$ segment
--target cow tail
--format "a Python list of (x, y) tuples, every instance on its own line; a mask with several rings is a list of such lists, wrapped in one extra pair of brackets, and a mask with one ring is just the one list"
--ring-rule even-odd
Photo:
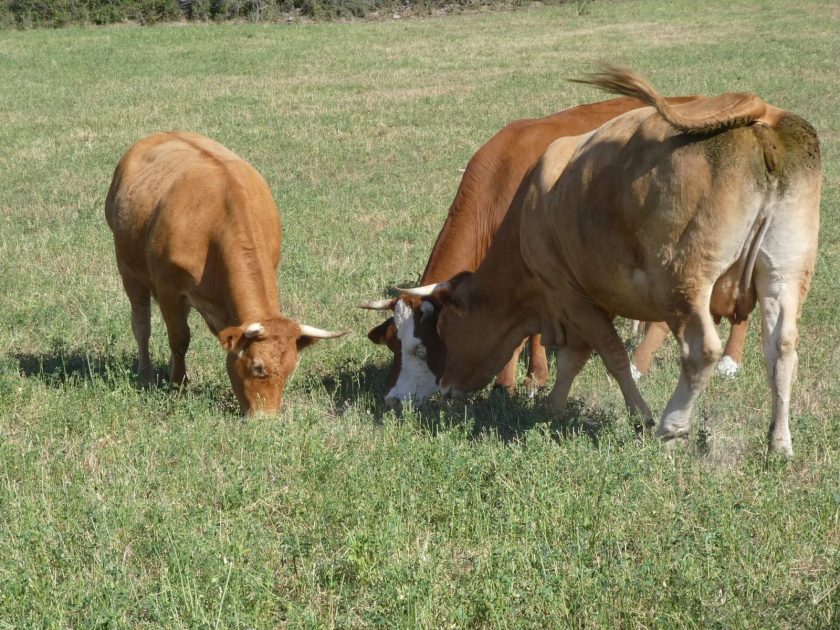
[(756, 95), (748, 93), (731, 93), (685, 105), (681, 108), (670, 105), (643, 77), (626, 68), (603, 63), (600, 71), (581, 79), (570, 79), (574, 82), (591, 85), (610, 93), (635, 98), (655, 108), (662, 117), (672, 126), (682, 132), (689, 134), (701, 134), (750, 125), (766, 113), (767, 104)]

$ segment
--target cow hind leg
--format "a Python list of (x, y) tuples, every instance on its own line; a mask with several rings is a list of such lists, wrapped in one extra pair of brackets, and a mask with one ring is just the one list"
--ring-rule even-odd
[(689, 431), (690, 418), (696, 399), (705, 388), (723, 351), (722, 345), (709, 311), (708, 307), (703, 307), (690, 314), (682, 325), (673, 325), (672, 329), (679, 343), (681, 359), (681, 374), (675, 391), (668, 402), (657, 430), (657, 435), (667, 440), (685, 435)]
[(143, 387), (149, 387), (155, 383), (155, 373), (150, 354), (149, 345), (151, 334), (151, 295), (150, 290), (141, 284), (123, 276), (123, 284), (130, 302), (132, 331), (138, 348), (138, 382)]
[(185, 357), (189, 347), (191, 337), (188, 322), (189, 305), (179, 295), (163, 294), (158, 296), (158, 300), (161, 312), (167, 328), (168, 337), (171, 354), (170, 359), (170, 380), (173, 385), (179, 385), (186, 384), (188, 380), (186, 370)]
[(793, 453), (791, 435), (789, 425), (789, 409), (792, 386), (798, 362), (798, 357), (796, 349), (798, 341), (797, 319), (799, 304), (800, 287), (782, 283), (766, 284), (759, 282), (758, 290), (761, 315), (761, 335), (766, 369), (772, 397), (772, 412), (768, 438), (769, 451), (779, 453), (786, 457), (792, 457)]

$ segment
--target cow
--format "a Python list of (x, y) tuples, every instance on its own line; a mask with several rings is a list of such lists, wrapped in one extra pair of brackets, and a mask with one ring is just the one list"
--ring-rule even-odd
[[(588, 132), (620, 114), (644, 106), (644, 101), (623, 97), (603, 102), (581, 105), (543, 118), (518, 120), (507, 125), (480, 148), (468, 163), (444, 225), (439, 234), (420, 280), (423, 285), (443, 281), (462, 271), (474, 271), (482, 261), (498, 229), (523, 178), (551, 143), (558, 138)], [(421, 300), (404, 293), (394, 298), (361, 302), (360, 308), (394, 312), (393, 316), (369, 331), (368, 336), (373, 343), (386, 345), (394, 353), (385, 403), (391, 408), (409, 397), (420, 403), (437, 390), (437, 382), (442, 368), (435, 331), (436, 317), (431, 311), (421, 311)], [(546, 356), (538, 335), (530, 336), (530, 361), (526, 383), (529, 388), (542, 387), (548, 376)], [(521, 348), (520, 344), (496, 377), (496, 385), (512, 392), (515, 386), (515, 368)], [(672, 103), (690, 102), (698, 97), (688, 96), (669, 99)], [(417, 348), (424, 348), (424, 354), (418, 354)]]
[(156, 379), (149, 351), (151, 328), (150, 298), (155, 296), (167, 329), (170, 351), (170, 381), (177, 386), (187, 382), (185, 356), (191, 340), (187, 313), (195, 307), (227, 353), (227, 372), (243, 415), (278, 412), (287, 379), (297, 365), (299, 352), (319, 339), (339, 337), (346, 332), (330, 332), (302, 324), (282, 316), (275, 276), (280, 259), (281, 227), (279, 213), (265, 180), (251, 165), (225, 147), (199, 134), (180, 132), (152, 134), (134, 144), (117, 164), (105, 204), (106, 220), (113, 234), (118, 269), (131, 306), (131, 323), (139, 354), (138, 367), (140, 383), (148, 387)]
[(761, 338), (773, 403), (767, 447), (789, 458), (793, 453), (789, 424), (790, 395), (797, 361), (797, 322), (813, 276), (818, 238), (821, 173), (820, 145), (814, 128), (799, 116), (773, 106), (750, 93), (730, 93), (676, 105), (668, 104), (644, 79), (626, 69), (609, 67), (583, 81), (614, 93), (640, 98), (649, 105), (614, 118), (590, 134), (555, 140), (523, 183), (485, 258), (477, 270), (414, 291), (427, 303), (419, 308), (438, 315), (437, 328), (445, 355), (439, 384), (444, 394), (471, 391), (484, 386), (524, 336), (540, 332), (544, 345), (557, 347), (557, 378), (549, 399), (554, 407), (563, 410), (573, 380), (595, 349), (619, 385), (630, 413), (651, 428), (654, 420), (632, 377), (628, 355), (611, 321), (615, 315), (645, 321), (665, 321), (677, 339), (681, 358), (680, 379), (655, 431), (665, 441), (686, 435), (695, 399), (704, 389), (723, 350), (713, 322), (716, 316), (742, 322), (758, 303), (761, 316)]

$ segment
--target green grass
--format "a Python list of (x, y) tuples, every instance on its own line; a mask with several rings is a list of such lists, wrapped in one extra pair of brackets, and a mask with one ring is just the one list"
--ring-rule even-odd
[[(838, 117), (840, 11), (826, 2), (710, 3), (632, 1), (589, 3), (583, 16), (572, 6), (437, 19), (295, 26), (231, 25), (89, 28), (0, 34), (0, 432), (0, 627), (615, 627), (826, 628), (840, 625), (840, 128)], [(715, 380), (701, 399), (691, 441), (672, 453), (655, 441), (636, 442), (617, 389), (598, 360), (592, 360), (573, 387), (571, 419), (560, 425), (537, 399), (482, 392), (466, 403), (442, 402), (398, 416), (383, 409), (388, 354), (363, 334), (381, 319), (353, 305), (418, 279), (469, 156), (510, 119), (545, 115), (601, 95), (566, 81), (602, 58), (629, 64), (667, 94), (750, 90), (809, 119), (821, 134), (825, 169), (820, 252), (814, 284), (801, 321), (800, 369), (792, 406), (795, 458), (790, 464), (764, 458), (770, 404), (755, 326), (747, 346), (746, 372), (733, 382)], [(284, 216), (285, 248), (278, 280), (285, 312), (314, 326), (355, 329), (357, 335), (308, 350), (288, 390), (280, 419), (243, 422), (237, 417), (220, 348), (197, 316), (188, 364), (193, 382), (183, 393), (134, 387), (135, 347), (102, 207), (114, 164), (132, 141), (163, 128), (205, 132), (239, 153), (266, 176)], [(641, 391), (660, 412), (677, 379), (674, 343), (664, 347)], [(153, 351), (162, 372), (167, 358), (163, 324), (155, 313)]]

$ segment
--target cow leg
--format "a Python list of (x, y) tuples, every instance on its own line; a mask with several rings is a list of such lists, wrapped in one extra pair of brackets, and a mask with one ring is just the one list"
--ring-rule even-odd
[(646, 327), (644, 336), (640, 344), (634, 351), (632, 359), (632, 365), (636, 370), (633, 374), (636, 379), (645, 374), (649, 371), (653, 356), (665, 341), (670, 331), (667, 324), (663, 322), (650, 322)]
[[(642, 397), (632, 375), (630, 360), (626, 349), (607, 312), (590, 303), (582, 301), (575, 303), (573, 311), (575, 315), (574, 325), (577, 333), (592, 347), (599, 353), (609, 372), (618, 383), (628, 409), (635, 421), (641, 418), (646, 426), (652, 427), (654, 423), (650, 409)], [(637, 429), (642, 429), (641, 425), (637, 425)]]
[(512, 357), (497, 375), (494, 386), (505, 389), (512, 396), (516, 386), (516, 368), (519, 357), (524, 346), (524, 342), (517, 346), (513, 353)]
[(728, 377), (734, 377), (740, 371), (743, 358), (744, 346), (749, 327), (749, 321), (748, 319), (741, 322), (732, 324), (727, 344), (724, 351), (724, 355), (718, 363), (717, 368), (718, 373)]
[(591, 355), (592, 348), (582, 340), (573, 344), (567, 340), (566, 344), (557, 348), (556, 363), (557, 371), (555, 383), (549, 395), (549, 404), (559, 412), (563, 411), (567, 403), (570, 389), (573, 381), (582, 369)]
[(541, 344), (541, 335), (534, 335), (529, 338), (530, 350), (528, 375), (526, 386), (530, 389), (534, 390), (543, 386), (547, 380), (548, 376), (548, 365), (545, 347)]
[(158, 300), (162, 315), (166, 325), (171, 354), (170, 359), (170, 380), (173, 385), (182, 385), (188, 382), (186, 371), (185, 356), (188, 350), (190, 342), (190, 330), (188, 324), (189, 305), (178, 294), (158, 294)]
[(796, 348), (798, 341), (797, 319), (800, 291), (798, 283), (783, 284), (782, 280), (764, 287), (759, 280), (758, 287), (759, 303), (761, 311), (761, 335), (766, 368), (772, 396), (772, 408), (771, 423), (768, 435), (768, 445), (770, 452), (775, 451), (789, 458), (793, 455), (791, 435), (789, 425), (789, 409), (792, 386), (798, 361)]
[(689, 315), (682, 325), (674, 324), (673, 331), (679, 344), (682, 368), (676, 390), (667, 404), (660, 423), (656, 431), (657, 435), (667, 440), (684, 435), (688, 432), (692, 410), (696, 399), (706, 386), (722, 353), (722, 346), (707, 305)]
[(151, 310), (150, 306), (151, 298), (150, 290), (141, 284), (123, 276), (123, 284), (131, 306), (131, 319), (132, 329), (138, 349), (138, 381), (142, 387), (149, 387), (155, 383), (155, 373), (150, 354), (149, 347), (151, 332)]

